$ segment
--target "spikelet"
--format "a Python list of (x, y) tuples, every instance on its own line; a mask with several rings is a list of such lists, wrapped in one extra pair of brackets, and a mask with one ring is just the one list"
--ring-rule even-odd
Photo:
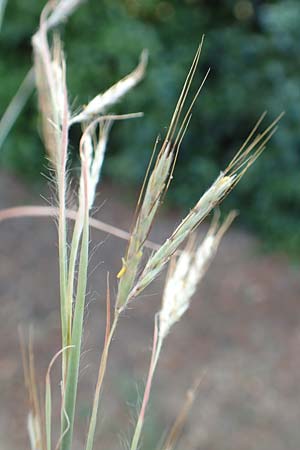
[(47, 20), (47, 26), (48, 30), (55, 27), (66, 20), (82, 2), (84, 0), (62, 0), (58, 1), (52, 13)]
[(41, 112), (44, 140), (49, 159), (57, 170), (61, 159), (62, 143), (61, 145), (63, 124), (68, 121), (69, 115), (69, 109), (66, 96), (65, 63), (59, 38), (56, 36), (54, 42), (53, 49), (50, 50), (47, 37), (47, 29), (45, 20), (42, 15), (40, 27), (36, 34), (32, 37), (32, 42), (34, 54), (34, 58), (35, 76), (38, 94), (39, 105)]
[(108, 107), (114, 104), (120, 100), (124, 95), (141, 81), (144, 77), (145, 71), (147, 64), (148, 56), (147, 51), (144, 50), (141, 55), (139, 63), (137, 67), (128, 75), (115, 84), (102, 94), (97, 95), (94, 99), (90, 101), (83, 111), (74, 117), (70, 121), (70, 125), (78, 122), (88, 122), (93, 120), (97, 116), (102, 113), (106, 111)]
[(229, 227), (236, 216), (236, 213), (231, 212), (221, 227), (219, 227), (218, 220), (213, 221), (212, 225), (205, 238), (201, 244), (197, 247), (189, 242), (179, 257), (175, 265), (171, 263), (171, 269), (165, 285), (162, 303), (162, 307), (159, 313), (159, 336), (162, 341), (169, 332), (170, 328), (179, 320), (189, 307), (191, 299), (195, 292), (198, 284), (205, 274), (216, 253), (222, 237)]
[(167, 183), (174, 155), (173, 151), (169, 151), (169, 146), (165, 146), (158, 157), (154, 168), (149, 180), (141, 207), (136, 220), (130, 239), (126, 256), (123, 260), (123, 264), (121, 269), (117, 276), (120, 280), (119, 284), (117, 300), (117, 308), (125, 304), (129, 293), (132, 288), (143, 253), (143, 248), (149, 233), (156, 214)]
[[(142, 113), (133, 113), (131, 114), (102, 116), (92, 122), (86, 127), (81, 139), (80, 146), (87, 160), (88, 172), (88, 183), (89, 209), (92, 208), (95, 198), (97, 188), (100, 178), (108, 141), (109, 133), (114, 120), (121, 120), (131, 118), (140, 117)], [(79, 209), (82, 196), (82, 179), (80, 179), (79, 196)], [(96, 130), (99, 126), (99, 131)]]
[[(102, 167), (106, 150), (109, 133), (112, 123), (110, 120), (99, 122), (99, 132), (96, 134), (96, 129), (97, 125), (96, 121), (92, 123), (88, 126), (83, 134), (81, 141), (81, 146), (86, 159), (87, 159), (87, 165), (89, 169), (88, 184), (89, 210), (93, 205), (96, 193), (97, 185), (99, 181)], [(79, 209), (82, 202), (83, 182), (82, 175), (81, 175), (79, 191)]]
[(266, 144), (276, 130), (276, 125), (282, 115), (281, 115), (263, 132), (257, 135), (250, 144), (248, 144), (251, 138), (257, 129), (265, 114), (259, 120), (249, 135), (241, 148), (225, 170), (218, 177), (209, 188), (202, 196), (194, 207), (160, 248), (149, 259), (135, 286), (129, 294), (129, 300), (141, 293), (158, 275), (175, 252), (184, 241), (199, 225), (207, 216), (229, 193), (235, 186), (247, 170), (254, 162), (264, 149)]
[(112, 121), (108, 120), (100, 123), (99, 127), (98, 141), (96, 144), (94, 152), (94, 157), (93, 162), (90, 169), (91, 177), (90, 176), (91, 181), (90, 194), (90, 208), (94, 201), (96, 190), (97, 185), (99, 181), (106, 150), (108, 138), (112, 123)]
[[(232, 222), (236, 215), (233, 211), (225, 221), (223, 225), (219, 227), (218, 220), (218, 216), (213, 221), (209, 231), (206, 237), (201, 245), (197, 247), (192, 236), (186, 248), (181, 254), (177, 261), (172, 260), (163, 295), (162, 308), (155, 316), (155, 321), (152, 354), (143, 400), (130, 448), (132, 450), (137, 450), (144, 422), (145, 412), (149, 399), (153, 379), (163, 344), (165, 338), (169, 332), (171, 327), (179, 320), (188, 308), (192, 297), (200, 280), (206, 271), (216, 252), (221, 238)], [(167, 448), (172, 448), (172, 443), (177, 436), (185, 416), (184, 410), (176, 422), (166, 443)], [(184, 409), (188, 411), (188, 406)]]
[(182, 120), (183, 121), (179, 124), (182, 115), (182, 111), (197, 67), (201, 52), (203, 42), (203, 38), (197, 51), (186, 79), (170, 123), (168, 131), (157, 157), (153, 168), (148, 180), (147, 178), (154, 155), (155, 149), (154, 150), (139, 198), (137, 206), (135, 223), (131, 235), (126, 255), (122, 260), (122, 268), (116, 277), (120, 278), (116, 303), (116, 310), (119, 312), (125, 308), (130, 296), (130, 293), (133, 288), (143, 253), (143, 248), (150, 231), (159, 207), (172, 179), (173, 172), (181, 142), (186, 131), (191, 115), (190, 115), (192, 107), (206, 79), (206, 75)]

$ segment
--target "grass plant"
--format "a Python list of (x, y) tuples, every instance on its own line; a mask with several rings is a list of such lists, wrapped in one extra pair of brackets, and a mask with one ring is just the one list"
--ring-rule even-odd
[[(97, 95), (81, 111), (74, 115), (70, 109), (66, 83), (66, 65), (59, 36), (53, 33), (52, 45), (48, 43), (52, 29), (70, 14), (81, 2), (74, 0), (49, 1), (42, 12), (39, 27), (32, 40), (34, 59), (35, 78), (42, 121), (43, 138), (56, 183), (58, 207), (19, 207), (0, 212), (0, 220), (25, 215), (57, 215), (59, 266), (61, 332), (61, 347), (51, 361), (46, 375), (44, 414), (39, 404), (34, 375), (33, 352), (30, 344), (28, 353), (23, 349), (23, 359), (26, 383), (30, 396), (30, 410), (28, 416), (28, 430), (32, 450), (72, 450), (74, 434), (83, 325), (87, 291), (88, 268), (90, 240), (89, 231), (91, 225), (116, 234), (129, 242), (116, 278), (118, 285), (115, 299), (111, 299), (110, 279), (107, 275), (106, 298), (106, 329), (91, 414), (89, 421), (84, 448), (90, 450), (95, 449), (95, 438), (98, 416), (101, 411), (101, 394), (113, 337), (123, 312), (154, 280), (169, 265), (168, 273), (162, 297), (162, 306), (155, 316), (152, 355), (141, 408), (132, 434), (130, 450), (141, 448), (144, 421), (155, 372), (161, 353), (164, 341), (175, 323), (179, 321), (188, 308), (198, 285), (216, 254), (222, 238), (237, 214), (231, 212), (221, 226), (218, 211), (214, 216), (207, 235), (200, 244), (195, 234), (198, 226), (223, 200), (237, 184), (248, 169), (262, 152), (276, 129), (279, 117), (262, 132), (258, 131), (265, 114), (261, 117), (236, 155), (211, 185), (162, 245), (158, 246), (149, 241), (149, 234), (155, 222), (157, 213), (170, 185), (178, 153), (189, 123), (193, 106), (208, 75), (207, 71), (195, 96), (189, 101), (190, 88), (197, 68), (203, 45), (202, 39), (185, 81), (165, 138), (162, 143), (156, 142), (137, 204), (130, 234), (89, 217), (93, 205), (112, 125), (115, 121), (140, 117), (140, 112), (119, 116), (110, 112), (110, 107), (120, 100), (144, 78), (147, 62), (147, 53), (143, 51), (136, 69), (105, 92)], [(79, 150), (81, 172), (78, 184), (77, 209), (67, 210), (67, 194), (70, 181), (67, 174), (69, 132), (71, 125), (80, 122), (82, 129)], [(58, 356), (62, 358), (60, 435), (57, 442), (53, 442), (52, 431), (54, 419), (52, 409), (51, 369)], [(185, 402), (161, 449), (170, 450), (174, 448), (199, 386), (198, 379), (188, 394)], [(150, 256), (145, 256), (145, 246), (152, 249)], [(69, 218), (73, 218), (74, 226), (70, 226)]]

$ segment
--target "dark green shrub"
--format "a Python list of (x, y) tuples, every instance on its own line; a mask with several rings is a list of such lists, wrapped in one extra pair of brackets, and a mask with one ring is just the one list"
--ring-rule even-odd
[[(136, 64), (140, 51), (145, 47), (149, 49), (150, 59), (147, 77), (141, 86), (123, 100), (115, 112), (144, 110), (143, 127), (136, 121), (116, 124), (106, 166), (106, 175), (133, 184), (140, 182), (157, 133), (163, 134), (189, 64), (202, 34), (207, 35), (197, 79), (199, 83), (207, 68), (211, 66), (211, 74), (195, 108), (189, 131), (183, 143), (175, 176), (178, 180), (176, 190), (170, 191), (169, 200), (183, 207), (192, 203), (217, 174), (217, 167), (224, 166), (262, 112), (267, 109), (270, 121), (284, 109), (287, 113), (263, 157), (253, 168), (226, 205), (237, 207), (245, 203), (242, 219), (264, 235), (270, 243), (283, 245), (295, 253), (300, 249), (299, 213), (300, 209), (300, 187), (299, 180), (300, 158), (300, 88), (299, 38), (300, 8), (298, 0), (265, 1), (253, 0), (213, 0), (160, 1), (156, 0), (91, 0), (79, 9), (63, 29), (68, 65), (69, 92), (80, 92), (81, 96), (73, 99), (75, 109), (131, 70)], [(1, 34), (1, 48), (0, 73), (1, 77), (0, 102), (3, 111), (30, 66), (30, 37), (37, 24), (40, 4), (34, 0), (9, 0)], [(41, 170), (40, 143), (37, 133), (35, 98), (33, 98), (6, 142), (0, 156), (1, 164), (12, 167), (24, 176), (31, 176)], [(77, 132), (75, 127), (72, 131), (72, 139), (76, 141)]]

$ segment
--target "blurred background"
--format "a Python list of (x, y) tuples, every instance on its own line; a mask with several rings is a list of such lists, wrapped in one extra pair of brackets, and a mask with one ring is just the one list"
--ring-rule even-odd
[[(144, 118), (114, 124), (104, 168), (104, 180), (99, 193), (96, 217), (125, 229), (130, 228), (136, 190), (141, 183), (157, 134), (164, 135), (188, 69), (203, 33), (205, 42), (194, 85), (194, 93), (209, 66), (212, 70), (195, 107), (191, 123), (181, 148), (174, 180), (151, 238), (161, 243), (203, 191), (227, 164), (263, 111), (268, 110), (266, 125), (282, 112), (286, 113), (267, 149), (222, 206), (222, 210), (239, 209), (241, 213), (221, 245), (220, 253), (199, 289), (191, 308), (169, 337), (160, 365), (148, 417), (143, 450), (153, 450), (165, 430), (175, 418), (188, 388), (199, 373), (203, 378), (198, 399), (186, 427), (180, 448), (190, 450), (296, 450), (300, 441), (300, 315), (299, 311), (300, 191), (300, 58), (300, 2), (296, 0), (173, 0), (89, 0), (83, 4), (60, 30), (65, 46), (70, 103), (74, 111), (134, 69), (143, 48), (149, 49), (149, 65), (145, 79), (114, 108), (115, 113), (144, 111)], [(56, 227), (50, 219), (21, 219), (0, 223), (0, 422), (1, 450), (29, 448), (26, 430), (27, 399), (23, 381), (17, 327), (33, 325), (38, 379), (41, 386), (51, 357), (60, 347), (57, 270)], [(130, 417), (134, 416), (148, 365), (154, 313), (158, 310), (163, 282), (162, 276), (125, 316), (115, 339), (107, 380), (99, 429), (102, 446), (108, 450), (125, 448), (132, 431)], [(48, 170), (41, 139), (36, 96), (34, 92), (0, 150), (0, 208), (24, 204), (46, 203), (39, 193), (53, 204), (56, 199), (46, 180)], [(103, 336), (105, 311), (104, 287), (107, 269), (117, 274), (125, 247), (118, 239), (93, 231), (91, 271), (80, 384), (77, 436), (73, 450), (81, 449), (89, 411)], [(35, 0), (8, 0), (0, 34), (0, 115), (4, 111), (31, 66), (31, 37), (37, 26), (42, 3)], [(76, 173), (76, 150), (81, 130), (75, 126), (71, 129), (71, 148)], [(53, 391), (59, 395), (59, 373), (53, 372)]]
[[(209, 66), (212, 72), (194, 109), (194, 114), (180, 153), (175, 175), (176, 181), (167, 198), (168, 204), (188, 208), (198, 199), (199, 195), (225, 166), (263, 111), (268, 110), (267, 124), (282, 112), (286, 112), (279, 129), (269, 145), (267, 151), (226, 203), (227, 208), (235, 207), (242, 210), (241, 221), (262, 237), (265, 244), (272, 247), (279, 247), (295, 255), (299, 254), (300, 244), (299, 220), (300, 206), (300, 186), (299, 182), (300, 150), (299, 126), (300, 118), (300, 66), (299, 53), (300, 31), (300, 6), (298, 0), (184, 0), (176, 1), (140, 0), (88, 0), (61, 29), (67, 58), (69, 95), (74, 111), (134, 68), (143, 48), (149, 49), (150, 57), (147, 75), (143, 83), (114, 108), (115, 112), (144, 111), (144, 119), (118, 124), (114, 128), (104, 170), (107, 178), (133, 187), (140, 185), (156, 135), (164, 134), (189, 66), (202, 35), (206, 35), (204, 48), (194, 86), (195, 90)], [(0, 92), (0, 107), (3, 112), (30, 67), (31, 61), (30, 38), (38, 23), (41, 3), (34, 0), (8, 0), (1, 33)], [(32, 183), (41, 179), (39, 173), (46, 170), (41, 141), (38, 134), (36, 99), (34, 94), (1, 150), (0, 163)], [(79, 130), (73, 127), (71, 137), (75, 149), (78, 141)]]

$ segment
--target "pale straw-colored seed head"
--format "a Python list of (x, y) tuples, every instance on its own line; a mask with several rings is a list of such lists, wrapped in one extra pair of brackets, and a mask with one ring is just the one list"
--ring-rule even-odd
[(68, 121), (69, 113), (67, 98), (65, 61), (58, 36), (55, 37), (52, 51), (49, 47), (45, 22), (41, 22), (40, 28), (33, 37), (32, 42), (34, 54), (34, 60), (35, 76), (38, 94), (39, 106), (41, 111), (44, 141), (49, 158), (56, 169), (60, 160), (61, 142), (61, 131), (64, 123)]
[(171, 327), (179, 320), (189, 307), (192, 298), (200, 281), (205, 274), (216, 253), (222, 237), (234, 219), (236, 215), (233, 211), (227, 218), (220, 228), (218, 220), (214, 220), (211, 227), (202, 243), (197, 246), (192, 242), (188, 242), (186, 247), (178, 258), (176, 263), (171, 260), (171, 266), (164, 289), (162, 307), (159, 313), (159, 334), (161, 339), (164, 339), (169, 332)]
[(90, 208), (91, 208), (94, 202), (96, 191), (97, 185), (100, 179), (103, 164), (108, 140), (109, 134), (112, 124), (112, 120), (108, 120), (103, 122), (100, 122), (99, 126), (99, 130), (97, 139), (95, 142), (94, 158), (90, 169), (91, 179), (91, 184), (90, 191), (91, 189)]
[[(83, 1), (84, 0), (61, 0), (57, 2), (56, 1), (56, 6), (47, 20), (47, 27), (48, 29), (56, 27), (58, 25), (66, 20)], [(51, 1), (53, 2), (49, 2), (49, 4), (55, 4), (55, 2)]]
[[(100, 122), (95, 121), (88, 126), (83, 134), (81, 141), (82, 154), (84, 155), (88, 169), (88, 187), (89, 209), (91, 209), (93, 205), (99, 180), (106, 150), (108, 138), (112, 122), (110, 119), (106, 121)], [(82, 202), (83, 182), (82, 176), (81, 175), (79, 191), (79, 204)], [(99, 131), (96, 130), (99, 124)]]
[(122, 267), (117, 276), (120, 280), (119, 283), (116, 307), (119, 312), (124, 309), (130, 299), (143, 253), (143, 248), (153, 223), (155, 216), (173, 177), (173, 172), (180, 146), (188, 125), (191, 115), (191, 111), (196, 99), (200, 92), (206, 79), (207, 73), (205, 77), (192, 101), (184, 114), (183, 111), (189, 91), (197, 66), (201, 52), (203, 41), (202, 39), (184, 84), (172, 117), (168, 131), (157, 157), (153, 168), (149, 177), (152, 160), (151, 159), (141, 191), (138, 202), (136, 212), (136, 218), (131, 235), (126, 255), (122, 260)]
[(53, 86), (54, 92), (53, 92), (56, 111), (58, 124), (57, 125), (61, 127), (63, 122), (64, 111), (65, 105), (65, 72), (66, 74), (65, 66), (65, 62), (61, 48), (61, 44), (57, 36), (54, 42), (53, 50), (53, 54), (51, 64), (51, 69), (53, 80)]
[(70, 120), (70, 124), (75, 124), (73, 123), (92, 121), (97, 116), (105, 112), (107, 108), (116, 103), (127, 93), (143, 79), (147, 65), (148, 55), (147, 51), (145, 49), (141, 54), (138, 66), (128, 75), (111, 87), (105, 92), (96, 96), (96, 97), (89, 102), (82, 112), (75, 116)]
[(149, 259), (135, 285), (130, 292), (128, 301), (140, 294), (159, 274), (163, 269), (165, 265), (183, 242), (221, 201), (226, 197), (239, 181), (247, 170), (254, 162), (264, 149), (266, 144), (272, 136), (276, 130), (276, 126), (282, 115), (278, 116), (262, 133), (255, 134), (265, 115), (263, 114), (235, 156), (224, 171), (218, 177), (206, 191), (186, 217), (182, 221), (169, 238), (164, 243)]
[(205, 218), (210, 212), (222, 199), (235, 182), (235, 176), (224, 176), (222, 172), (209, 189), (202, 196), (195, 206), (174, 231), (170, 237), (165, 242), (149, 259), (140, 277), (130, 295), (131, 298), (136, 296), (148, 286), (158, 275), (162, 270), (165, 265), (183, 242)]
[(139, 211), (138, 211), (135, 223), (129, 242), (127, 250), (126, 257), (122, 259), (123, 265), (118, 275), (119, 283), (116, 307), (121, 308), (126, 304), (129, 292), (131, 291), (141, 260), (145, 243), (147, 239), (167, 184), (169, 179), (172, 164), (175, 151), (169, 150), (169, 145), (163, 147), (158, 157), (146, 187), (144, 196), (141, 202)]

